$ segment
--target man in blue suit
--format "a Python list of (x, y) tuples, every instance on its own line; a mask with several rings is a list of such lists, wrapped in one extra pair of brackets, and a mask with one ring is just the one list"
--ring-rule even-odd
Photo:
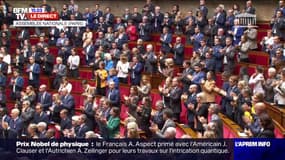
[(225, 28), (226, 16), (223, 10), (222, 6), (218, 6), (216, 9), (216, 13), (217, 12), (214, 18), (215, 18), (215, 23), (218, 27), (219, 28)]
[(36, 124), (38, 124), (40, 122), (46, 122), (44, 123), (49, 124), (49, 118), (47, 114), (43, 111), (43, 107), (39, 102), (35, 107), (35, 112), (34, 117), (32, 122)]
[(203, 33), (201, 33), (199, 28), (197, 26), (195, 29), (195, 33), (191, 38), (190, 36), (191, 41), (192, 45), (193, 43), (194, 51), (196, 51), (201, 47), (200, 43), (202, 39), (203, 41), (204, 37)]
[(95, 49), (93, 45), (93, 42), (92, 41), (87, 39), (85, 42), (86, 42), (86, 46), (84, 47), (83, 54), (85, 55), (86, 63), (87, 64), (89, 64), (94, 61), (95, 56), (94, 52), (95, 54)]
[(81, 109), (82, 113), (86, 115), (87, 117), (86, 121), (86, 125), (92, 130), (94, 129), (94, 122), (95, 122), (94, 120), (95, 116), (94, 118), (94, 113), (95, 113), (93, 109), (93, 95), (89, 94), (88, 93), (86, 102), (84, 106), (81, 106)]
[(69, 112), (69, 116), (70, 116), (74, 115), (74, 111), (75, 105), (74, 97), (70, 94), (68, 92), (66, 88), (64, 88), (61, 93), (62, 94), (61, 99), (61, 103), (62, 107), (68, 111)]
[(87, 22), (87, 27), (89, 27), (91, 29), (95, 28), (94, 27), (94, 15), (91, 13), (89, 8), (85, 8), (85, 13), (83, 15), (83, 20), (84, 18)]
[(2, 123), (2, 125), (3, 129), (7, 132), (8, 138), (9, 139), (15, 139), (20, 137), (22, 133), (23, 127), (23, 122), (21, 118), (19, 116), (20, 112), (19, 109), (14, 108), (13, 110), (12, 108), (11, 115), (11, 120), (8, 122), (6, 122)]
[(95, 11), (93, 11), (94, 19), (95, 23), (98, 23), (99, 19), (99, 18), (103, 16), (103, 13), (100, 9), (100, 4), (96, 4), (95, 7)]
[(0, 88), (1, 86), (4, 90), (6, 87), (6, 82), (7, 78), (6, 77), (1, 71), (0, 69)]
[(229, 34), (233, 36), (233, 43), (234, 45), (238, 45), (241, 39), (242, 34), (243, 36), (244, 30), (240, 25), (239, 27), (239, 20), (237, 19), (234, 20), (234, 25), (231, 29), (231, 30), (228, 31)]
[(184, 104), (184, 106), (185, 106), (187, 110), (188, 124), (191, 129), (192, 129), (196, 128), (194, 127), (195, 111), (195, 107), (197, 103), (196, 96), (198, 92), (198, 88), (196, 84), (192, 84), (191, 86), (190, 84), (189, 90), (189, 94), (187, 95), (187, 99)]
[(60, 118), (61, 118), (60, 122), (59, 126), (60, 124), (60, 130), (62, 133), (63, 135), (63, 131), (67, 129), (71, 129), (72, 127), (72, 122), (70, 118), (68, 116), (68, 110), (66, 109), (64, 109), (60, 111)]
[(141, 80), (141, 74), (143, 71), (143, 65), (140, 61), (139, 63), (138, 57), (134, 56), (132, 59), (132, 62), (130, 66), (131, 80), (131, 84), (134, 85), (139, 85)]
[(109, 97), (107, 97), (109, 101), (111, 106), (118, 107), (120, 108), (120, 94), (119, 90), (115, 87), (115, 82), (113, 81), (109, 81), (109, 89), (107, 95)]
[(87, 116), (85, 114), (81, 114), (83, 115), (80, 115), (79, 120), (79, 125), (75, 132), (76, 136), (76, 138), (85, 138), (85, 133), (89, 131), (90, 131), (90, 129), (86, 124)]
[(39, 87), (39, 83), (40, 69), (40, 65), (36, 63), (35, 62), (35, 58), (33, 57), (29, 57), (29, 64), (28, 64), (26, 72), (28, 73), (28, 84), (34, 86), (32, 87), (37, 88)]
[(46, 91), (47, 87), (46, 85), (41, 85), (39, 89), (39, 93), (40, 92), (38, 96), (38, 103), (40, 103), (44, 111), (50, 110), (49, 109), (49, 107), (52, 106), (52, 98), (51, 94)]
[(4, 55), (2, 54), (0, 54), (0, 71), (6, 76), (7, 76), (8, 68), (8, 64), (7, 63), (3, 61)]
[(202, 67), (201, 64), (195, 64), (194, 69), (195, 71), (191, 77), (190, 75), (190, 77), (192, 84), (200, 85), (202, 81), (202, 79), (203, 81), (205, 77), (205, 73), (202, 71)]
[(183, 64), (184, 56), (184, 46), (181, 42), (181, 37), (177, 37), (176, 40), (176, 41), (172, 49), (172, 53), (174, 54), (174, 63), (177, 65), (181, 65)]
[(161, 50), (162, 52), (167, 54), (168, 53), (171, 51), (172, 44), (171, 46), (172, 39), (172, 35), (173, 34), (169, 33), (169, 28), (165, 27), (163, 28), (163, 32), (160, 37), (161, 45), (162, 43)]

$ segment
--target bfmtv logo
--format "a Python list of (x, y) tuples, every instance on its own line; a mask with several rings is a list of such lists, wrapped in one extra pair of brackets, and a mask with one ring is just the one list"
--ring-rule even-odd
[(45, 9), (43, 8), (13, 8), (13, 12), (16, 16), (18, 21), (19, 20), (24, 20), (28, 19), (27, 14), (34, 13), (45, 13)]

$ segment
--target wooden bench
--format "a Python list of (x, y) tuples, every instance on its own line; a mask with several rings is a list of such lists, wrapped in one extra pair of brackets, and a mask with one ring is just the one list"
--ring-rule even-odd
[(239, 125), (238, 125), (223, 114), (221, 113), (219, 113), (219, 115), (223, 122), (223, 126), (224, 138), (240, 138), (240, 135), (239, 137), (238, 132), (241, 132), (242, 130)]

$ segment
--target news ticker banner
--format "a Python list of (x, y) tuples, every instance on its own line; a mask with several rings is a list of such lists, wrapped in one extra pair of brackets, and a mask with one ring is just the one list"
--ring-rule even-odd
[(161, 140), (163, 139), (144, 141), (146, 140), (130, 140), (126, 139), (112, 140), (101, 140), (97, 139), (87, 140), (73, 139), (75, 140), (67, 139), (65, 140), (0, 140), (0, 159), (13, 157), (14, 158), (25, 157), (34, 160), (42, 160), (49, 159), (54, 160), (61, 157), (72, 157), (76, 159), (125, 159), (161, 159), (179, 159), (220, 160), (274, 160), (276, 159), (281, 160), (285, 159), (285, 139), (223, 139), (219, 140), (211, 139), (182, 139), (170, 141), (171, 140)]
[(58, 26), (65, 27), (86, 27), (86, 21), (78, 20), (60, 20), (58, 12), (46, 12), (44, 8), (13, 8), (13, 12), (16, 16), (16, 20), (13, 21), (13, 26), (16, 27), (54, 27), (52, 26), (60, 27)]

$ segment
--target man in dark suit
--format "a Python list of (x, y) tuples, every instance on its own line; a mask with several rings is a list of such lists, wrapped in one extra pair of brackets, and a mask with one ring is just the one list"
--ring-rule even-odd
[(10, 83), (9, 83), (11, 87), (11, 98), (14, 100), (19, 100), (21, 98), (21, 94), (20, 94), (22, 90), (24, 85), (24, 81), (23, 76), (22, 78), (19, 74), (19, 71), (18, 70), (14, 70), (13, 72), (13, 76), (10, 80)]
[(152, 31), (152, 26), (150, 24), (147, 16), (144, 16), (142, 21), (143, 22), (139, 24), (138, 28), (139, 34), (139, 38), (143, 40), (144, 41), (150, 41), (151, 39), (151, 35), (150, 35)]
[(216, 9), (216, 15), (214, 16), (215, 20), (215, 26), (216, 24), (218, 28), (225, 28), (226, 16), (223, 10), (222, 6), (219, 5)]
[(59, 29), (54, 26), (52, 28), (51, 26), (48, 30), (48, 34), (49, 32), (48, 37), (49, 37), (48, 44), (52, 46), (55, 46), (58, 38), (59, 38)]
[(70, 94), (68, 92), (66, 88), (64, 88), (61, 93), (61, 106), (69, 112), (69, 116), (70, 116), (74, 115), (74, 111), (75, 105), (74, 97)]
[(43, 107), (39, 102), (35, 107), (35, 114), (32, 122), (36, 124), (40, 123), (41, 122), (46, 122), (44, 123), (49, 124), (49, 116), (43, 111)]
[(226, 71), (230, 73), (233, 73), (235, 65), (235, 61), (236, 51), (234, 45), (233, 47), (232, 39), (231, 37), (227, 37), (226, 40), (226, 45), (221, 51), (221, 52), (224, 56), (223, 65), (224, 63), (224, 71)]
[(223, 59), (224, 55), (221, 52), (221, 51), (223, 48), (221, 44), (221, 40), (219, 38), (215, 38), (214, 41), (214, 45), (212, 49), (213, 49), (213, 56), (215, 59), (215, 72), (221, 72), (222, 70), (223, 63)]
[(54, 62), (54, 56), (49, 53), (49, 49), (48, 47), (44, 47), (44, 54), (41, 58), (43, 66), (42, 65), (43, 69), (43, 72), (45, 75), (50, 76), (52, 73)]
[(67, 72), (66, 65), (62, 64), (63, 61), (61, 57), (57, 57), (56, 59), (56, 63), (53, 67), (53, 73), (55, 74), (55, 78), (53, 82), (53, 87), (56, 89), (58, 89), (60, 85), (61, 81), (62, 83), (62, 78), (66, 76)]
[(176, 125), (174, 121), (172, 120), (174, 112), (170, 109), (165, 109), (163, 112), (163, 116), (164, 124), (161, 130), (159, 130), (157, 125), (152, 125), (150, 128), (150, 129), (154, 134), (155, 132), (156, 137), (161, 138), (165, 138), (165, 133), (167, 129), (167, 128), (172, 127), (176, 128)]
[(115, 18), (113, 14), (112, 15), (110, 7), (106, 7), (104, 17), (106, 23), (108, 27), (112, 27), (114, 22), (114, 18)]
[(272, 30), (274, 35), (278, 36), (284, 40), (285, 40), (285, 19), (284, 17), (285, 15), (283, 15), (282, 11), (277, 11), (276, 14), (276, 18), (272, 19), (271, 22)]
[(2, 126), (5, 131), (7, 134), (8, 139), (15, 139), (20, 137), (22, 133), (23, 127), (23, 122), (21, 118), (19, 116), (20, 112), (19, 109), (14, 108), (13, 110), (12, 108), (11, 115), (11, 120), (8, 122), (6, 122), (2, 123)]
[(25, 40), (30, 38), (30, 36), (29, 32), (27, 28), (24, 28), (18, 32), (17, 36), (17, 40), (22, 44), (24, 41)]
[(210, 71), (215, 72), (215, 66), (216, 62), (215, 64), (215, 58), (213, 57), (213, 53), (209, 52), (207, 52), (206, 55), (205, 63), (205, 67), (206, 71)]
[(86, 40), (85, 43), (86, 41), (86, 46), (84, 48), (83, 53), (85, 56), (86, 64), (89, 64), (94, 61), (95, 53), (94, 55), (95, 49), (93, 45), (93, 42), (90, 40)]
[(27, 129), (29, 125), (32, 121), (34, 117), (35, 112), (34, 108), (31, 107), (31, 104), (29, 100), (24, 100), (26, 101), (23, 101), (22, 105), (22, 109), (20, 117), (22, 120), (24, 129), (23, 133), (26, 134), (27, 132), (27, 130), (25, 129)]
[(226, 91), (226, 96), (223, 97), (224, 100), (225, 98), (225, 102), (223, 108), (225, 108), (226, 115), (231, 119), (234, 120), (234, 112), (235, 110), (233, 104), (232, 106), (232, 102), (236, 101), (237, 99), (237, 97), (240, 92), (237, 86), (238, 81), (238, 77), (236, 76), (231, 76), (229, 80), (229, 87)]
[(164, 15), (160, 12), (160, 8), (161, 7), (157, 6), (155, 8), (154, 16), (152, 20), (153, 30), (155, 33), (161, 33), (162, 29), (162, 26), (161, 25), (163, 21), (164, 17)]
[(51, 94), (46, 91), (47, 90), (47, 86), (44, 84), (40, 86), (39, 89), (38, 99), (37, 102), (41, 104), (43, 110), (46, 111), (50, 109), (48, 108), (52, 106), (52, 98)]
[(176, 77), (172, 79), (172, 85), (173, 89), (170, 92), (170, 108), (172, 109), (174, 116), (174, 120), (176, 120), (179, 124), (180, 120), (181, 106), (181, 100), (182, 90), (179, 86), (179, 81), (177, 77)]
[(200, 0), (200, 4), (198, 8), (198, 10), (202, 12), (205, 17), (207, 17), (208, 13), (208, 9), (205, 5), (205, 0)]
[(6, 76), (7, 76), (8, 68), (8, 64), (7, 63), (3, 61), (4, 55), (2, 54), (0, 54), (0, 71)]
[(177, 37), (176, 40), (176, 41), (172, 49), (172, 53), (174, 54), (174, 63), (177, 65), (181, 65), (183, 64), (184, 56), (184, 46), (181, 42), (181, 37)]
[(139, 25), (142, 21), (142, 15), (138, 12), (138, 8), (136, 7), (133, 8), (132, 19), (133, 21), (137, 28), (138, 28)]
[(66, 109), (64, 109), (60, 111), (60, 117), (61, 119), (59, 127), (60, 125), (60, 131), (62, 132), (67, 129), (71, 129), (72, 128), (72, 124), (71, 120), (68, 116), (68, 110)]
[(7, 108), (1, 107), (0, 108), (0, 139), (4, 139), (7, 138), (7, 133), (3, 127), (4, 122), (5, 123), (8, 123), (9, 125), (9, 123), (11, 119), (12, 118), (8, 115), (8, 111)]
[(28, 64), (26, 72), (28, 73), (28, 78), (29, 76), (28, 81), (29, 79), (28, 84), (33, 86), (34, 88), (38, 88), (39, 84), (40, 67), (40, 65), (36, 63), (35, 62), (35, 58), (33, 57), (29, 57), (29, 64)]
[(256, 9), (252, 6), (252, 2), (253, 1), (249, 0), (246, 2), (245, 12), (251, 14), (255, 14)]
[(35, 61), (37, 64), (41, 64), (41, 58), (43, 53), (42, 53), (38, 51), (37, 52), (37, 48), (36, 45), (32, 45), (31, 48), (31, 49), (28, 54), (28, 57), (32, 57), (30, 56), (34, 57)]
[(213, 46), (214, 44), (214, 36), (218, 34), (217, 33), (218, 28), (214, 23), (213, 19), (211, 17), (209, 20), (208, 18), (208, 23), (204, 28), (205, 39), (207, 40), (207, 44), (210, 46)]
[(183, 92), (187, 92), (191, 83), (191, 81), (188, 77), (188, 75), (192, 75), (193, 73), (193, 69), (191, 67), (191, 62), (187, 60), (186, 59), (183, 63), (183, 71), (182, 73), (178, 73), (178, 74), (180, 77), (180, 79), (183, 84)]
[(47, 123), (43, 122), (40, 122), (37, 124), (38, 134), (39, 139), (43, 139), (48, 137), (46, 137), (47, 129), (46, 131), (47, 127)]
[(93, 13), (94, 17), (95, 24), (96, 23), (98, 23), (99, 19), (99, 18), (103, 16), (103, 13), (100, 9), (100, 4), (96, 4), (95, 7), (95, 9)]
[(83, 115), (80, 115), (79, 120), (79, 125), (77, 129), (75, 135), (76, 133), (76, 138), (83, 138), (85, 137), (85, 133), (89, 131), (90, 131), (90, 129), (86, 124), (87, 116), (85, 114), (81, 114)]
[(109, 101), (111, 106), (113, 107), (117, 107), (120, 108), (120, 94), (119, 90), (115, 87), (115, 82), (113, 81), (109, 81), (109, 89), (107, 93), (107, 97)]
[(166, 54), (170, 53), (172, 45), (171, 46), (172, 39), (172, 35), (173, 34), (169, 33), (169, 28), (165, 27), (163, 28), (163, 32), (160, 37), (160, 42), (162, 43), (161, 50), (162, 52)]
[(192, 129), (196, 128), (194, 127), (195, 111), (195, 107), (197, 103), (196, 96), (198, 92), (198, 86), (196, 84), (192, 84), (191, 86), (190, 84), (189, 90), (189, 94), (187, 95), (187, 99), (184, 104), (184, 105), (187, 109), (187, 112), (188, 124), (191, 129)]
[(209, 52), (210, 48), (211, 47), (208, 47), (205, 39), (202, 39), (200, 42), (200, 46), (197, 51), (198, 53), (199, 54), (200, 54), (202, 60), (205, 59), (206, 53)]
[(152, 44), (148, 44), (146, 47), (146, 52), (143, 56), (142, 54), (142, 58), (144, 59), (144, 64), (145, 72), (150, 73), (151, 73), (151, 74), (156, 72), (157, 70), (157, 58), (153, 50), (153, 48)]
[(6, 84), (7, 78), (1, 71), (0, 69), (0, 86), (3, 90), (4, 89), (6, 88)]
[(193, 47), (194, 51), (197, 51), (200, 47), (200, 41), (204, 38), (204, 34), (200, 32), (200, 30), (197, 26), (195, 29), (195, 33), (191, 38), (190, 36), (191, 42), (192, 43), (194, 48)]
[(132, 85), (139, 85), (141, 80), (141, 74), (143, 71), (143, 65), (140, 61), (139, 63), (138, 57), (134, 56), (132, 59), (132, 62), (130, 66), (131, 80)]
[(158, 100), (155, 105), (157, 111), (153, 117), (153, 121), (156, 125), (157, 123), (158, 128), (161, 129), (162, 129), (162, 128), (164, 124), (163, 114), (164, 108), (164, 104), (162, 100)]
[(90, 130), (93, 130), (94, 128), (94, 117), (93, 102), (93, 95), (89, 94), (87, 96), (87, 100), (84, 106), (81, 107), (81, 109), (82, 113), (86, 115), (87, 119), (86, 120), (86, 124)]
[(132, 19), (132, 14), (130, 13), (130, 9), (129, 8), (125, 8), (125, 11), (123, 15), (122, 14), (122, 19), (125, 24), (127, 24), (128, 21)]

